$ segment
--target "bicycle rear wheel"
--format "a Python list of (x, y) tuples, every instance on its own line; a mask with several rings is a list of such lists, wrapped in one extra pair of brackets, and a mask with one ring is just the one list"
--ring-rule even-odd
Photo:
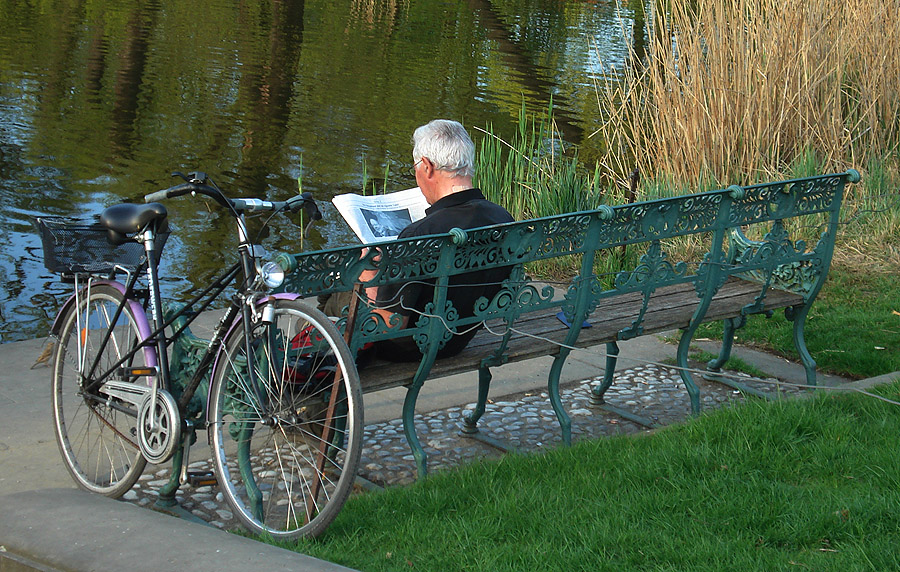
[(358, 373), (348, 348), (334, 324), (323, 314), (300, 301), (276, 300), (273, 318), (270, 324), (254, 326), (249, 353), (240, 324), (229, 336), (218, 359), (210, 392), (210, 435), (219, 485), (233, 511), (250, 531), (283, 539), (320, 535), (334, 519), (353, 488), (361, 451), (362, 429), (362, 404)]
[[(104, 393), (102, 383), (109, 380), (142, 383), (137, 379), (114, 374), (102, 380), (95, 377), (108, 369), (133, 349), (141, 338), (135, 316), (127, 304), (114, 325), (112, 321), (123, 296), (117, 289), (107, 285), (96, 285), (81, 293), (78, 305), (73, 305), (63, 318), (53, 366), (52, 385), (52, 400), (56, 440), (67, 469), (79, 486), (89, 491), (116, 498), (130, 489), (141, 474), (146, 463), (138, 447), (136, 422), (137, 412), (133, 405)], [(153, 350), (138, 351), (124, 366), (135, 367), (146, 365), (145, 352)], [(95, 373), (86, 372), (99, 356)], [(107, 331), (112, 331), (109, 340), (103, 345)]]

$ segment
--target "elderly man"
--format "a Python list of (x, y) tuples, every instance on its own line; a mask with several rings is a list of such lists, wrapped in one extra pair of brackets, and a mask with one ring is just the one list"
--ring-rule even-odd
[[(502, 207), (485, 199), (481, 191), (473, 186), (475, 147), (463, 126), (455, 121), (436, 119), (416, 129), (413, 135), (413, 167), (418, 185), (429, 205), (424, 218), (410, 224), (400, 233), (399, 238), (405, 238), (444, 233), (455, 227), (466, 229), (513, 221), (513, 217)], [(370, 300), (374, 300), (377, 312), (387, 319), (393, 312), (404, 316), (402, 328), (433, 299), (433, 286), (419, 282), (368, 288), (367, 294)], [(509, 276), (510, 268), (468, 273), (451, 280), (447, 296), (461, 317), (473, 316), (475, 300), (483, 296), (489, 299), (499, 290), (501, 282)], [(378, 343), (378, 356), (395, 361), (416, 361), (422, 357), (412, 338), (401, 338)], [(438, 357), (452, 356), (460, 352), (476, 333), (473, 329), (463, 334), (454, 336), (439, 353)]]

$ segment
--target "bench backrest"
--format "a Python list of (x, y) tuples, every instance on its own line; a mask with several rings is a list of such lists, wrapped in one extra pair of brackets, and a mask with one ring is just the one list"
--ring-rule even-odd
[[(637, 292), (644, 301), (629, 324), (619, 332), (619, 340), (640, 335), (649, 297), (658, 288), (689, 283), (700, 300), (696, 312), (702, 314), (718, 289), (729, 277), (739, 276), (760, 282), (759, 297), (744, 310), (752, 314), (760, 306), (770, 288), (786, 289), (801, 294), (809, 305), (820, 289), (830, 266), (844, 186), (859, 179), (859, 174), (852, 170), (843, 173), (706, 192), (615, 206), (464, 231), (457, 229), (445, 234), (379, 243), (380, 260), (373, 249), (363, 256), (361, 245), (293, 255), (297, 269), (290, 273), (282, 289), (307, 295), (352, 290), (364, 269), (377, 269), (377, 275), (367, 286), (422, 280), (435, 282), (434, 297), (424, 313), (403, 332), (388, 329), (365, 307), (361, 307), (352, 328), (351, 349), (356, 350), (367, 342), (412, 334), (425, 354), (426, 370), (452, 331), (462, 331), (483, 322), (513, 325), (518, 317), (532, 311), (557, 309), (571, 323), (567, 343), (575, 343), (583, 321), (602, 299)], [(498, 266), (515, 267), (493, 300), (481, 299), (472, 317), (462, 319), (447, 301), (447, 286), (451, 276)], [(530, 279), (525, 272), (528, 264), (573, 255), (578, 274), (564, 283), (565, 296), (558, 296), (555, 289)], [(750, 228), (758, 240), (748, 240), (741, 228)], [(621, 266), (611, 273), (598, 272), (598, 268), (611, 266)], [(802, 237), (813, 237), (817, 244), (810, 248)], [(673, 253), (682, 253), (680, 260), (672, 260)], [(505, 345), (498, 343), (498, 360)]]

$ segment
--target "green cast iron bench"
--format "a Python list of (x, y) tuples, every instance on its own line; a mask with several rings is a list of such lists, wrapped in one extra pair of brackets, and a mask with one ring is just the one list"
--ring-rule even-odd
[[(699, 324), (714, 320), (724, 321), (724, 337), (720, 355), (707, 366), (717, 372), (729, 358), (735, 330), (752, 314), (768, 314), (782, 308), (793, 323), (793, 338), (810, 386), (816, 385), (815, 364), (805, 345), (804, 328), (807, 314), (826, 278), (834, 248), (843, 192), (847, 182), (859, 182), (859, 174), (853, 169), (843, 173), (706, 192), (597, 209), (432, 236), (379, 243), (377, 251), (355, 246), (293, 255), (295, 266), (282, 288), (309, 296), (361, 288), (358, 277), (367, 268), (378, 272), (364, 287), (426, 279), (436, 283), (433, 300), (422, 315), (411, 317), (408, 329), (388, 328), (365, 303), (345, 310), (339, 322), (354, 353), (370, 342), (412, 334), (423, 354), (420, 363), (377, 362), (359, 370), (364, 393), (399, 386), (408, 388), (402, 415), (406, 438), (412, 450), (420, 477), (426, 475), (426, 456), (416, 434), (413, 420), (418, 393), (426, 380), (477, 370), (479, 383), (475, 409), (465, 417), (463, 431), (474, 434), (485, 408), (492, 368), (510, 362), (549, 355), (555, 356), (548, 374), (548, 392), (566, 444), (571, 442), (571, 422), (560, 399), (559, 381), (562, 368), (572, 349), (606, 345), (607, 363), (604, 381), (591, 391), (597, 404), (612, 383), (620, 341), (654, 333), (681, 330), (676, 359), (695, 414), (700, 410), (699, 390), (687, 368), (688, 348)], [(446, 297), (450, 277), (490, 267), (512, 267), (512, 273), (492, 300), (480, 299), (473, 317), (461, 319)], [(559, 290), (531, 279), (526, 273), (526, 264), (569, 256), (576, 257), (579, 273)], [(434, 358), (452, 331), (462, 331), (482, 323), (486, 324), (459, 356), (438, 360)], [(597, 275), (598, 263), (607, 257), (619, 257), (627, 265), (612, 275)], [(640, 255), (621, 257), (625, 247)], [(816, 240), (811, 248), (798, 233)], [(673, 260), (674, 253), (687, 253), (682, 260)]]

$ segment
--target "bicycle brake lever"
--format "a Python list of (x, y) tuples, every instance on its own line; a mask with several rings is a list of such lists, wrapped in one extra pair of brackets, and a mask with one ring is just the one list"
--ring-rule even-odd
[(201, 185), (206, 184), (208, 177), (206, 173), (198, 171), (194, 172), (188, 174), (189, 179), (188, 182), (195, 184)]
[(311, 193), (306, 192), (301, 195), (303, 199), (303, 209), (309, 218), (311, 222), (319, 220), (322, 220), (323, 217), (319, 209), (317, 204), (313, 198)]
[(309, 238), (310, 232), (316, 220), (310, 220), (308, 224), (306, 226), (303, 232), (304, 239), (305, 238)]
[(175, 177), (175, 176), (179, 177), (185, 181), (185, 182), (189, 182), (189, 180), (187, 176), (180, 172), (176, 171), (171, 173), (171, 176)]

